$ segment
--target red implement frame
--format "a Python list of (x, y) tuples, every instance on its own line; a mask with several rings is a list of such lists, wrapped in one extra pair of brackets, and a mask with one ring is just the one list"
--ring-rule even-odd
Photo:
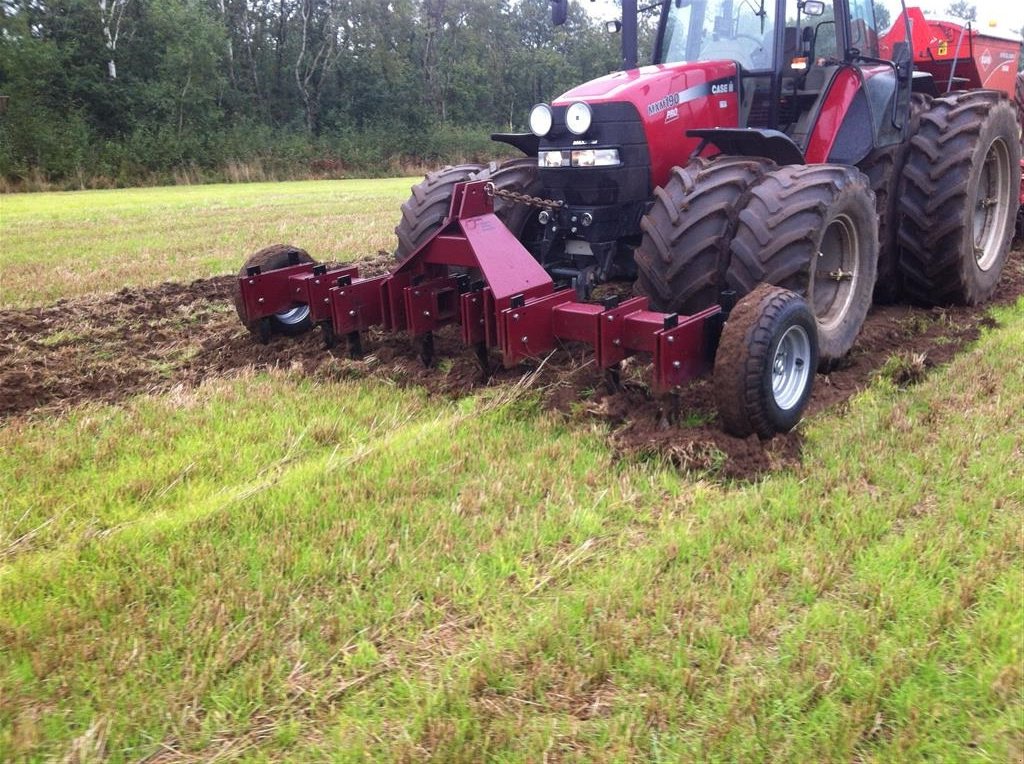
[(495, 215), (485, 181), (456, 185), (449, 214), (441, 229), (387, 275), (361, 279), (355, 266), (327, 271), (323, 266), (297, 265), (238, 279), (249, 317), (268, 316), (299, 304), (309, 304), (315, 321), (330, 320), (334, 334), (354, 336), (375, 326), (424, 338), (444, 326), (458, 323), (464, 343), (479, 349), (498, 347), (507, 368), (525, 359), (542, 357), (563, 341), (579, 341), (594, 347), (598, 366), (610, 369), (634, 353), (648, 353), (653, 360), (653, 388), (658, 394), (711, 370), (723, 313), (717, 305), (691, 316), (653, 312), (644, 297), (602, 305), (578, 302), (574, 289), (555, 290), (551, 277)]

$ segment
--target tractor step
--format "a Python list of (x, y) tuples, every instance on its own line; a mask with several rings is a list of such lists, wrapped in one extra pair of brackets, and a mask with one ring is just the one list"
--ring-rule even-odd
[(573, 288), (555, 289), (551, 277), (493, 213), (493, 203), (482, 181), (457, 185), (448, 218), (436, 233), (388, 274), (363, 279), (355, 266), (329, 269), (322, 265), (298, 264), (266, 272), (254, 269), (238, 280), (247, 315), (252, 319), (273, 315), (297, 305), (309, 305), (312, 322), (324, 324), (329, 337), (348, 336), (351, 349), (362, 352), (361, 334), (372, 327), (405, 332), (432, 348), (432, 333), (450, 324), (460, 325), (462, 341), (485, 358), (485, 348), (498, 348), (507, 368), (527, 359), (543, 357), (563, 341), (583, 342), (594, 348), (598, 367), (611, 370), (634, 353), (650, 354), (653, 366), (652, 390), (660, 394), (711, 370), (724, 316), (718, 304), (689, 317), (651, 311), (645, 296), (599, 304), (580, 302)]

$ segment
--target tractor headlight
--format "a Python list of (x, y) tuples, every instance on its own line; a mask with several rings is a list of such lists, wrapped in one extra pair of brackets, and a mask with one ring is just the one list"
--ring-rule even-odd
[(593, 149), (589, 150), (573, 150), (571, 153), (571, 165), (581, 167), (600, 167), (617, 166), (620, 164), (619, 153), (617, 149)]
[(575, 135), (582, 135), (587, 132), (591, 126), (592, 120), (592, 111), (589, 105), (583, 102), (575, 102), (569, 106), (566, 112), (566, 124), (568, 129)]
[(570, 166), (570, 152), (566, 151), (550, 150), (552, 151), (540, 151), (538, 155), (538, 165), (542, 168), (556, 168)]
[(547, 104), (542, 103), (534, 106), (531, 111), (528, 120), (530, 129), (533, 134), (539, 137), (543, 137), (549, 133), (553, 123), (552, 110)]

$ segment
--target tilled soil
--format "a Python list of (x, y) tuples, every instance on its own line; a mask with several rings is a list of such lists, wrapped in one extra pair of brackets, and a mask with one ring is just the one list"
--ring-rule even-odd
[[(407, 338), (372, 334), (365, 343), (367, 354), (361, 361), (348, 360), (344, 347), (326, 351), (317, 332), (293, 339), (276, 336), (267, 346), (257, 344), (240, 325), (231, 306), (234, 277), (226, 276), (184, 284), (167, 283), (146, 289), (125, 289), (111, 295), (59, 301), (52, 306), (0, 311), (0, 418), (51, 415), (89, 401), (114, 402), (135, 394), (162, 391), (178, 385), (194, 386), (209, 378), (229, 376), (243, 369), (280, 367), (315, 378), (380, 377), (402, 384), (421, 385), (437, 395), (456, 398), (484, 385), (509, 385), (525, 381), (541, 393), (547, 409), (557, 416), (595, 418), (608, 422), (612, 447), (625, 456), (662, 455), (682, 468), (710, 472), (722, 477), (747, 478), (794, 463), (800, 457), (800, 430), (763, 442), (757, 438), (739, 439), (723, 434), (714, 418), (713, 392), (707, 380), (697, 381), (670, 400), (653, 400), (643, 383), (647, 369), (643, 363), (626, 364), (621, 390), (608, 393), (587, 349), (567, 346), (531, 368), (497, 369), (485, 383), (473, 354), (465, 350), (454, 332), (442, 331), (436, 339), (437, 364), (424, 369)], [(851, 354), (832, 373), (818, 376), (808, 414), (838, 406), (869, 383), (893, 354), (906, 359), (897, 371), (896, 381), (910, 383), (931, 368), (947, 361), (978, 336), (980, 327), (992, 323), (985, 308), (954, 307), (926, 308), (898, 305), (874, 307)], [(1012, 252), (993, 303), (1011, 303), (1024, 293), (1024, 251)]]

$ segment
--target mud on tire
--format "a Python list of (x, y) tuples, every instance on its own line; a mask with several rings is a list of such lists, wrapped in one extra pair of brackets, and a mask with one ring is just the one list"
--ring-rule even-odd
[(746, 437), (754, 433), (766, 439), (778, 432), (787, 432), (797, 424), (810, 397), (817, 360), (816, 321), (805, 301), (794, 292), (763, 283), (740, 301), (732, 311), (724, 327), (715, 359), (713, 378), (719, 416), (725, 430), (735, 436)]
[[(254, 253), (247, 259), (238, 274), (240, 278), (246, 276), (249, 268), (258, 266), (263, 273), (292, 265), (292, 257), (299, 263), (311, 263), (315, 261), (304, 249), (284, 244), (277, 244), (269, 246)], [(271, 332), (290, 335), (302, 334), (311, 328), (308, 306), (302, 305), (269, 318)], [(240, 291), (236, 286), (233, 296), (234, 305), (241, 323), (253, 334), (260, 335), (260, 320), (248, 320)]]
[(870, 305), (876, 274), (878, 247), (875, 201), (866, 177), (853, 167), (825, 164), (784, 166), (766, 174), (760, 182), (751, 188), (748, 202), (740, 212), (736, 235), (733, 239), (726, 282), (740, 294), (750, 294), (761, 282), (783, 287), (804, 297), (816, 318), (820, 359), (827, 364), (847, 354), (859, 333)]
[(637, 293), (648, 297), (654, 310), (692, 314), (716, 302), (725, 284), (725, 273), (729, 257), (729, 242), (736, 228), (738, 210), (745, 201), (748, 188), (775, 165), (770, 160), (746, 157), (720, 156), (709, 159), (697, 158), (684, 167), (674, 167), (665, 186), (655, 188), (653, 208), (641, 221), (642, 241), (635, 253), (638, 277), (635, 287)]
[(1019, 200), (1019, 164), (1021, 148), (1014, 106), (996, 91), (972, 91), (936, 98), (922, 115), (918, 133), (911, 139), (907, 162), (900, 182), (900, 266), (907, 295), (917, 302), (928, 304), (956, 303), (973, 305), (986, 301), (996, 288), (1011, 243)]

